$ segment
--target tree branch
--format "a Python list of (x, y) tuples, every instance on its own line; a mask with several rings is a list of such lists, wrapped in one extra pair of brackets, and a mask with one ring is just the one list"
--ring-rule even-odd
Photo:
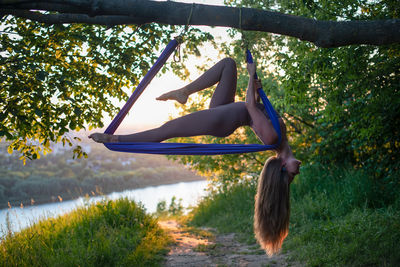
[(290, 116), (296, 120), (300, 121), (302, 123), (307, 126), (311, 128), (314, 128), (314, 125), (306, 121), (301, 118), (294, 115), (290, 113), (286, 112), (286, 114)]
[(257, 159), (255, 155), (254, 156), (254, 152), (253, 154), (249, 153), (246, 155), (248, 156), (252, 159), (258, 163), (262, 165), (264, 165), (264, 162), (261, 161)]
[(290, 120), (285, 116), (282, 116), (282, 119), (284, 119), (286, 123), (290, 125), (293, 129), (294, 132), (300, 134), (301, 134), (301, 130)]
[(91, 17), (87, 15), (83, 14), (43, 14), (43, 13), (24, 10), (4, 10), (0, 10), (0, 16), (8, 14), (18, 17), (28, 19), (39, 22), (51, 25), (58, 24), (82, 23), (87, 24), (105, 25), (111, 27), (117, 25), (131, 24), (140, 25), (145, 24), (151, 22), (151, 20), (139, 17), (119, 16), (101, 16)]
[[(140, 18), (148, 22), (154, 22), (173, 25), (185, 25), (193, 7), (190, 25), (221, 26), (253, 31), (267, 32), (285, 35), (311, 42), (320, 47), (336, 47), (355, 44), (384, 45), (385, 44), (400, 43), (400, 19), (395, 19), (364, 21), (321, 21), (297, 16), (287, 15), (281, 13), (248, 8), (243, 8), (197, 4), (190, 4), (168, 1), (134, 0), (45, 0), (38, 1), (19, 0), (0, 0), (0, 8), (5, 9), (37, 10), (52, 11), (70, 14), (84, 14), (90, 16), (117, 16), (132, 17), (136, 19)], [(241, 12), (242, 25), (239, 25), (239, 16)]]

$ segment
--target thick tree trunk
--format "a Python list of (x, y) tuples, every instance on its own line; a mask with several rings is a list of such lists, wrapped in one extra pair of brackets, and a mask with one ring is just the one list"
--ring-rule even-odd
[[(290, 36), (311, 42), (320, 47), (336, 47), (354, 44), (382, 45), (396, 43), (400, 43), (400, 19), (395, 19), (368, 21), (321, 21), (295, 16), (287, 15), (276, 12), (265, 11), (256, 9), (181, 3), (169, 1), (158, 2), (147, 0), (47, 0), (40, 1), (18, 0), (0, 0), (0, 15), (9, 14), (49, 24), (66, 23), (80, 23), (99, 24), (111, 26), (119, 24), (140, 24), (154, 22), (173, 25), (186, 25), (190, 14), (192, 14), (189, 24), (194, 25), (222, 26), (247, 30), (268, 32)], [(45, 15), (31, 10), (55, 11), (60, 13)]]

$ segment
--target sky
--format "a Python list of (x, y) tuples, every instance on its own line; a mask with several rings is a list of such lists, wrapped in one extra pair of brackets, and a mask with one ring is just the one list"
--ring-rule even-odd
[[(116, 133), (126, 134), (153, 128), (161, 125), (170, 119), (178, 117), (178, 110), (175, 106), (174, 101), (157, 101), (155, 98), (166, 92), (183, 87), (189, 81), (184, 81), (172, 73), (172, 71), (167, 71), (165, 74), (157, 75), (142, 94), (133, 106), (131, 110), (122, 123)], [(189, 79), (193, 80), (200, 75), (195, 66), (201, 66), (205, 64), (206, 58), (192, 56), (185, 62), (191, 74)], [(212, 27), (197, 27), (213, 34), (214, 38), (223, 42), (231, 40), (226, 32), (228, 28), (220, 27), (210, 28)], [(207, 53), (207, 57), (215, 58), (215, 63), (220, 60), (218, 53), (211, 45), (206, 45), (200, 48), (201, 53)], [(197, 3), (215, 5), (222, 5), (224, 0), (199, 0), (197, 1), (180, 1), (178, 2)], [(104, 123), (105, 127), (110, 123), (111, 119), (105, 116)], [(122, 107), (125, 102), (114, 102), (117, 106)], [(181, 52), (184, 53), (184, 45)], [(168, 60), (173, 60), (172, 57)]]

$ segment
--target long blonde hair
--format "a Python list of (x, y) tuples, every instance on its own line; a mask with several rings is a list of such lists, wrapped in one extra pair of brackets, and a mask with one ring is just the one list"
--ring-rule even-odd
[(271, 256), (279, 251), (285, 238), (288, 234), (290, 211), (290, 201), (289, 203), (290, 190), (289, 186), (290, 182), (288, 172), (282, 169), (282, 162), (280, 158), (274, 157), (270, 157), (266, 162), (259, 178), (257, 192), (255, 200), (254, 230), (256, 239), (269, 256)]

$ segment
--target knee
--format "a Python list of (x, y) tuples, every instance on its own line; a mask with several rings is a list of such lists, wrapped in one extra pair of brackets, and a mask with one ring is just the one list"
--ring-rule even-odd
[(229, 57), (225, 58), (221, 61), (223, 62), (225, 66), (230, 67), (236, 68), (236, 63), (234, 59), (232, 58)]

